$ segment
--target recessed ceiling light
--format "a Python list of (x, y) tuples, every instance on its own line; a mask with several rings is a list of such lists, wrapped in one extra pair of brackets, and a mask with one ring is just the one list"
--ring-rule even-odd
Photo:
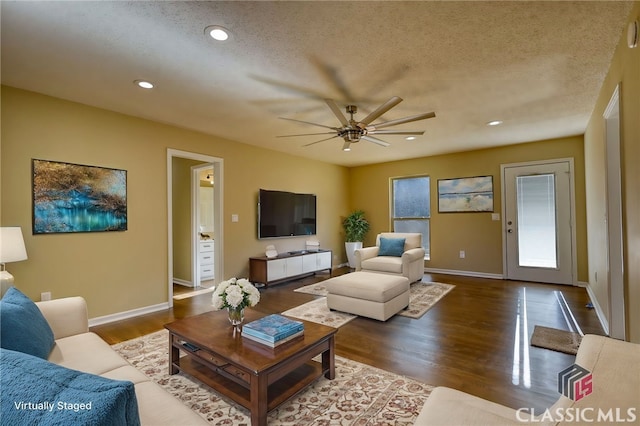
[(494, 120), (487, 123), (485, 124), (488, 126), (495, 126), (499, 125), (503, 123), (503, 121), (499, 120)]
[(417, 138), (414, 136), (407, 136), (405, 139), (405, 140), (410, 141), (414, 140)]
[(229, 31), (225, 28), (220, 26), (214, 25), (216, 26), (209, 26), (205, 28), (205, 34), (207, 34), (214, 39), (218, 41), (224, 41), (228, 39), (229, 37)]
[(135, 80), (134, 83), (135, 84), (140, 87), (146, 89), (151, 89), (155, 86), (151, 82), (143, 80)]

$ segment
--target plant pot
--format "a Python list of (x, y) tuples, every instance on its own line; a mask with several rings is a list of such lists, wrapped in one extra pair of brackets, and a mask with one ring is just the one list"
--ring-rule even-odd
[(361, 242), (345, 242), (345, 249), (347, 256), (350, 269), (351, 268), (355, 268), (355, 250), (363, 247), (363, 243)]

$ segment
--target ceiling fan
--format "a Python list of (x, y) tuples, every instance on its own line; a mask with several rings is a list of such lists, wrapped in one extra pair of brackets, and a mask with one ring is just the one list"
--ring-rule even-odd
[(277, 137), (292, 137), (331, 134), (330, 137), (306, 144), (305, 147), (328, 140), (340, 137), (344, 140), (343, 151), (349, 151), (351, 143), (356, 143), (363, 140), (385, 147), (389, 146), (390, 144), (371, 135), (423, 135), (425, 131), (418, 131), (382, 130), (385, 128), (397, 125), (426, 119), (435, 117), (435, 112), (424, 113), (379, 123), (373, 124), (371, 123), (401, 102), (402, 98), (394, 96), (380, 106), (360, 121), (355, 121), (354, 116), (357, 112), (357, 105), (346, 105), (346, 112), (351, 116), (348, 120), (337, 105), (332, 99), (325, 99), (325, 101), (333, 113), (341, 123), (342, 127), (334, 127), (290, 118), (280, 117), (282, 119), (315, 126), (332, 129), (328, 132), (287, 135), (282, 135)]

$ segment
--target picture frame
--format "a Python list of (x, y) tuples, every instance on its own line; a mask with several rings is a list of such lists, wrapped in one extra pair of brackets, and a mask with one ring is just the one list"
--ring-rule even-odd
[(32, 159), (32, 231), (34, 235), (41, 234), (122, 231), (127, 231), (127, 171), (125, 170), (38, 159)]
[(477, 176), (475, 177), (468, 177), (438, 180), (438, 213), (444, 213), (490, 212), (494, 212), (493, 181), (493, 176)]

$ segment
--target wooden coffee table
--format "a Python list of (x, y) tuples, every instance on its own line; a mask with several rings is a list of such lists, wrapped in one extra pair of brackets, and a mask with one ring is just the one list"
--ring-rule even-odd
[[(251, 411), (251, 421), (253, 426), (267, 425), (267, 413), (275, 408), (324, 374), (327, 379), (335, 378), (335, 328), (311, 322), (304, 321), (304, 335), (274, 348), (243, 338), (229, 323), (226, 311), (215, 311), (175, 321), (165, 325), (170, 334), (169, 341), (170, 374), (185, 372)], [(253, 321), (266, 315), (250, 309), (245, 309), (245, 322)], [(311, 360), (321, 354), (322, 363)], [(180, 350), (187, 354), (180, 358)]]

